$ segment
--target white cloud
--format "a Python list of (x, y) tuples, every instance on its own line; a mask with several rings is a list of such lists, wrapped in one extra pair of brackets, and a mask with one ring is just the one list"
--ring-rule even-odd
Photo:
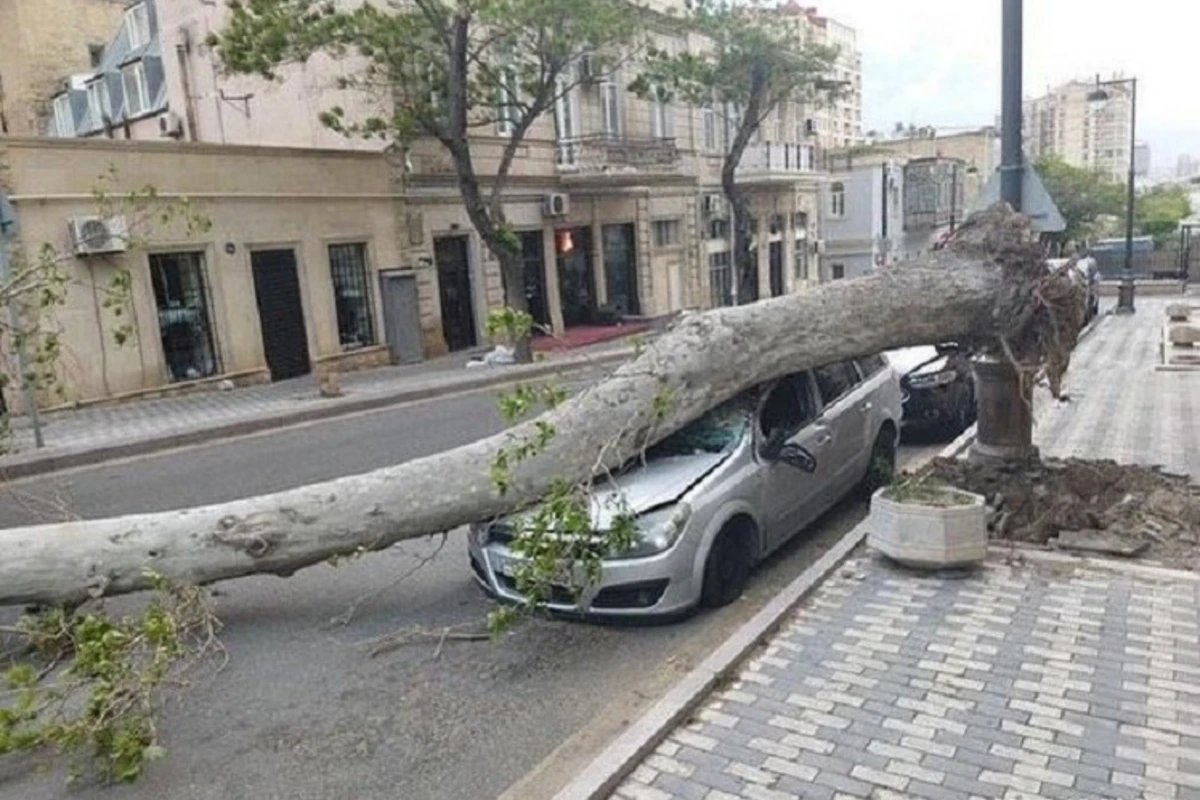
[[(1197, 101), (1196, 31), (1200, 29), (1200, 4), (1163, 0), (1148, 0), (1132, 5), (1116, 5), (1087, 0), (1028, 0), (1025, 4), (1025, 94), (1031, 96), (1068, 79), (1118, 72), (1139, 78), (1139, 138), (1151, 141), (1156, 165), (1170, 165), (1181, 151), (1200, 155), (1200, 105)], [(1000, 106), (1001, 0), (830, 0), (818, 10), (857, 28), (864, 59), (865, 127), (889, 130), (896, 121), (946, 126), (987, 124), (994, 121)]]

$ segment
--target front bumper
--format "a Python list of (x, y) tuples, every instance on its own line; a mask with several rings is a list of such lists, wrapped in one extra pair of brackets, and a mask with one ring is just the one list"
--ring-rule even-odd
[[(547, 607), (550, 611), (566, 615), (592, 617), (649, 618), (677, 616), (694, 608), (700, 600), (700, 582), (695, 578), (691, 554), (677, 542), (675, 547), (661, 554), (639, 559), (607, 560), (603, 562), (599, 581), (578, 592), (564, 585), (553, 586)], [(517, 604), (526, 602), (526, 598), (518, 592), (512, 576), (514, 566), (523, 559), (505, 545), (494, 542), (479, 546), (472, 540), (469, 549), (472, 573), (479, 584), (488, 594), (500, 601)]]

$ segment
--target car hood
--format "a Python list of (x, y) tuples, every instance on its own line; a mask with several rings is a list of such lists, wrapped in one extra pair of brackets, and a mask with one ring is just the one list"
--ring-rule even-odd
[(919, 346), (887, 352), (888, 361), (901, 376), (907, 376), (913, 374), (920, 374), (935, 373), (946, 369), (949, 357), (940, 355), (935, 346)]
[(732, 451), (718, 453), (700, 453), (688, 455), (661, 457), (637, 466), (610, 480), (593, 488), (591, 499), (595, 524), (600, 529), (604, 529), (612, 518), (623, 511), (638, 515), (677, 501), (693, 486), (709, 474), (732, 455)]
[[(720, 453), (700, 453), (683, 456), (662, 457), (635, 466), (611, 479), (595, 485), (591, 492), (592, 525), (595, 530), (607, 530), (618, 515), (625, 513), (636, 516), (676, 502), (692, 487), (732, 456), (733, 450)], [(532, 513), (517, 514), (517, 520)]]

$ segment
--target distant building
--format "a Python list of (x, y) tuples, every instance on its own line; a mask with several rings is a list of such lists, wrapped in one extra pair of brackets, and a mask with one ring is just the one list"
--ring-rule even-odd
[(834, 103), (806, 107), (805, 132), (820, 149), (829, 149), (852, 146), (863, 141), (862, 56), (857, 44), (856, 29), (829, 17), (820, 15), (815, 7), (805, 7), (795, 0), (779, 7), (779, 12), (805, 43), (836, 46), (840, 52), (831, 78), (845, 84)]
[(1025, 101), (1023, 122), (1026, 153), (1032, 161), (1044, 155), (1056, 155), (1073, 166), (1098, 170), (1122, 180), (1128, 170), (1132, 142), (1130, 138), (1132, 99), (1130, 87), (1124, 84), (1105, 86), (1110, 99), (1098, 109), (1088, 102), (1088, 96), (1097, 88), (1094, 80), (1074, 80), (1050, 90), (1041, 97)]
[(973, 130), (939, 135), (934, 128), (925, 129), (922, 135), (877, 141), (871, 145), (874, 149), (913, 159), (941, 158), (958, 160), (962, 164), (959, 176), (964, 206), (969, 207), (974, 204), (987, 180), (998, 169), (1000, 158), (1000, 148), (997, 127), (986, 126)]
[(1176, 169), (1175, 177), (1181, 179), (1187, 179), (1195, 176), (1200, 175), (1200, 159), (1197, 159), (1188, 154), (1183, 154), (1178, 157)]
[(122, 19), (124, 0), (0, 0), (0, 134), (24, 136), (38, 134), (41, 120), (49, 113), (50, 98), (60, 89), (66, 76), (92, 69), (100, 58), (112, 32)]

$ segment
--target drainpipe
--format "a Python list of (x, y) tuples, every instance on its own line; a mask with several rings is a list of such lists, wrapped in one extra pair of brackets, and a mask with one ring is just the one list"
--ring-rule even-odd
[(188, 141), (198, 141), (198, 136), (190, 67), (190, 56), (192, 48), (192, 37), (189, 29), (185, 27), (180, 28), (181, 41), (176, 44), (176, 54), (179, 67), (184, 103), (184, 107)]

